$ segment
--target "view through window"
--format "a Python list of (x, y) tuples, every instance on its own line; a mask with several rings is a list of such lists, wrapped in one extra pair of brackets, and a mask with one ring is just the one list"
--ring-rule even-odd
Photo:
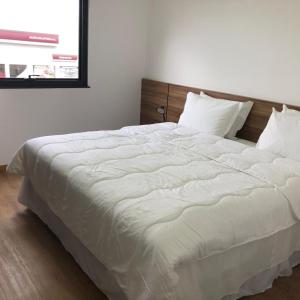
[(81, 1), (77, 0), (1, 0), (0, 4), (1, 17), (0, 18), (0, 79), (33, 79), (78, 79), (80, 76), (79, 64), (80, 56), (80, 17)]

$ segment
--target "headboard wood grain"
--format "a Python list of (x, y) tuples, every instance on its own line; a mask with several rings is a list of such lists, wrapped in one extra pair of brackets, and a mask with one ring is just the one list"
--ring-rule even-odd
[(164, 121), (164, 119), (157, 111), (157, 107), (162, 107), (167, 108), (168, 102), (169, 84), (150, 80), (143, 80), (142, 87), (141, 115), (141, 123), (144, 124), (156, 123)]
[[(162, 106), (166, 108), (166, 113), (165, 117), (168, 122), (178, 122), (180, 116), (184, 108), (187, 95), (190, 91), (198, 94), (202, 91), (208, 95), (216, 98), (244, 102), (249, 101), (253, 101), (254, 105), (244, 126), (237, 136), (250, 141), (257, 142), (260, 135), (265, 128), (274, 107), (278, 110), (281, 111), (283, 103), (277, 102), (273, 102), (242, 96), (225, 93), (203, 89), (171, 84), (162, 82), (145, 79), (143, 79), (142, 90), (142, 100), (141, 123), (144, 124), (159, 122), (163, 121), (162, 117), (157, 112), (157, 108)], [(288, 105), (289, 107), (300, 111), (300, 107)]]

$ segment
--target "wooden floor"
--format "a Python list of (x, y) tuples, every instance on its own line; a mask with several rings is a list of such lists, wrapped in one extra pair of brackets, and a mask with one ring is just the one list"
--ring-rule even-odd
[[(0, 300), (80, 300), (103, 300), (107, 298), (100, 292), (76, 264), (72, 258), (64, 249), (56, 238), (40, 220), (33, 214), (20, 205), (16, 202), (20, 182), (19, 178), (0, 175)], [(296, 268), (292, 277), (277, 280), (272, 290), (258, 296), (246, 298), (243, 300), (300, 300), (300, 268)]]
[(93, 300), (95, 299), (106, 300), (106, 298), (95, 286), (90, 280), (81, 270), (72, 258), (64, 249), (58, 240), (36, 216), (24, 208), (16, 202), (18, 191), (20, 184), (20, 179), (16, 177), (8, 177), (0, 175), (0, 300), (80, 300)]

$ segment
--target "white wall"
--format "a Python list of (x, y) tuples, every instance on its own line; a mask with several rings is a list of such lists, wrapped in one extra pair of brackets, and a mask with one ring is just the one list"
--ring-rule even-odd
[(90, 0), (90, 39), (89, 83), (92, 89), (22, 90), (0, 90), (0, 165), (8, 163), (14, 153), (23, 142), (30, 138), (45, 135), (84, 131), (88, 130), (115, 129), (122, 126), (139, 123), (140, 91), (140, 82), (145, 73), (147, 46), (148, 15), (149, 9), (147, 0)]
[(300, 16), (300, 0), (294, 0), (172, 0), (152, 0), (151, 32), (149, 65), (147, 77), (164, 81), (244, 95), (293, 104), (300, 105)]

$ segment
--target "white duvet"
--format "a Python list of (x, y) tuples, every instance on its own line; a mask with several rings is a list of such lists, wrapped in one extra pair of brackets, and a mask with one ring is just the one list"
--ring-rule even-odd
[(243, 283), (257, 274), (286, 260), (299, 245), (298, 241), (288, 240), (290, 244), (282, 245), (277, 235), (298, 223), (300, 216), (300, 163), (214, 136), (207, 136), (172, 123), (124, 128), (118, 131), (93, 132), (60, 136), (46, 137), (30, 140), (19, 150), (9, 167), (9, 171), (27, 177), (40, 197), (72, 232), (111, 273), (129, 300), (220, 300), (223, 296), (237, 293)]

